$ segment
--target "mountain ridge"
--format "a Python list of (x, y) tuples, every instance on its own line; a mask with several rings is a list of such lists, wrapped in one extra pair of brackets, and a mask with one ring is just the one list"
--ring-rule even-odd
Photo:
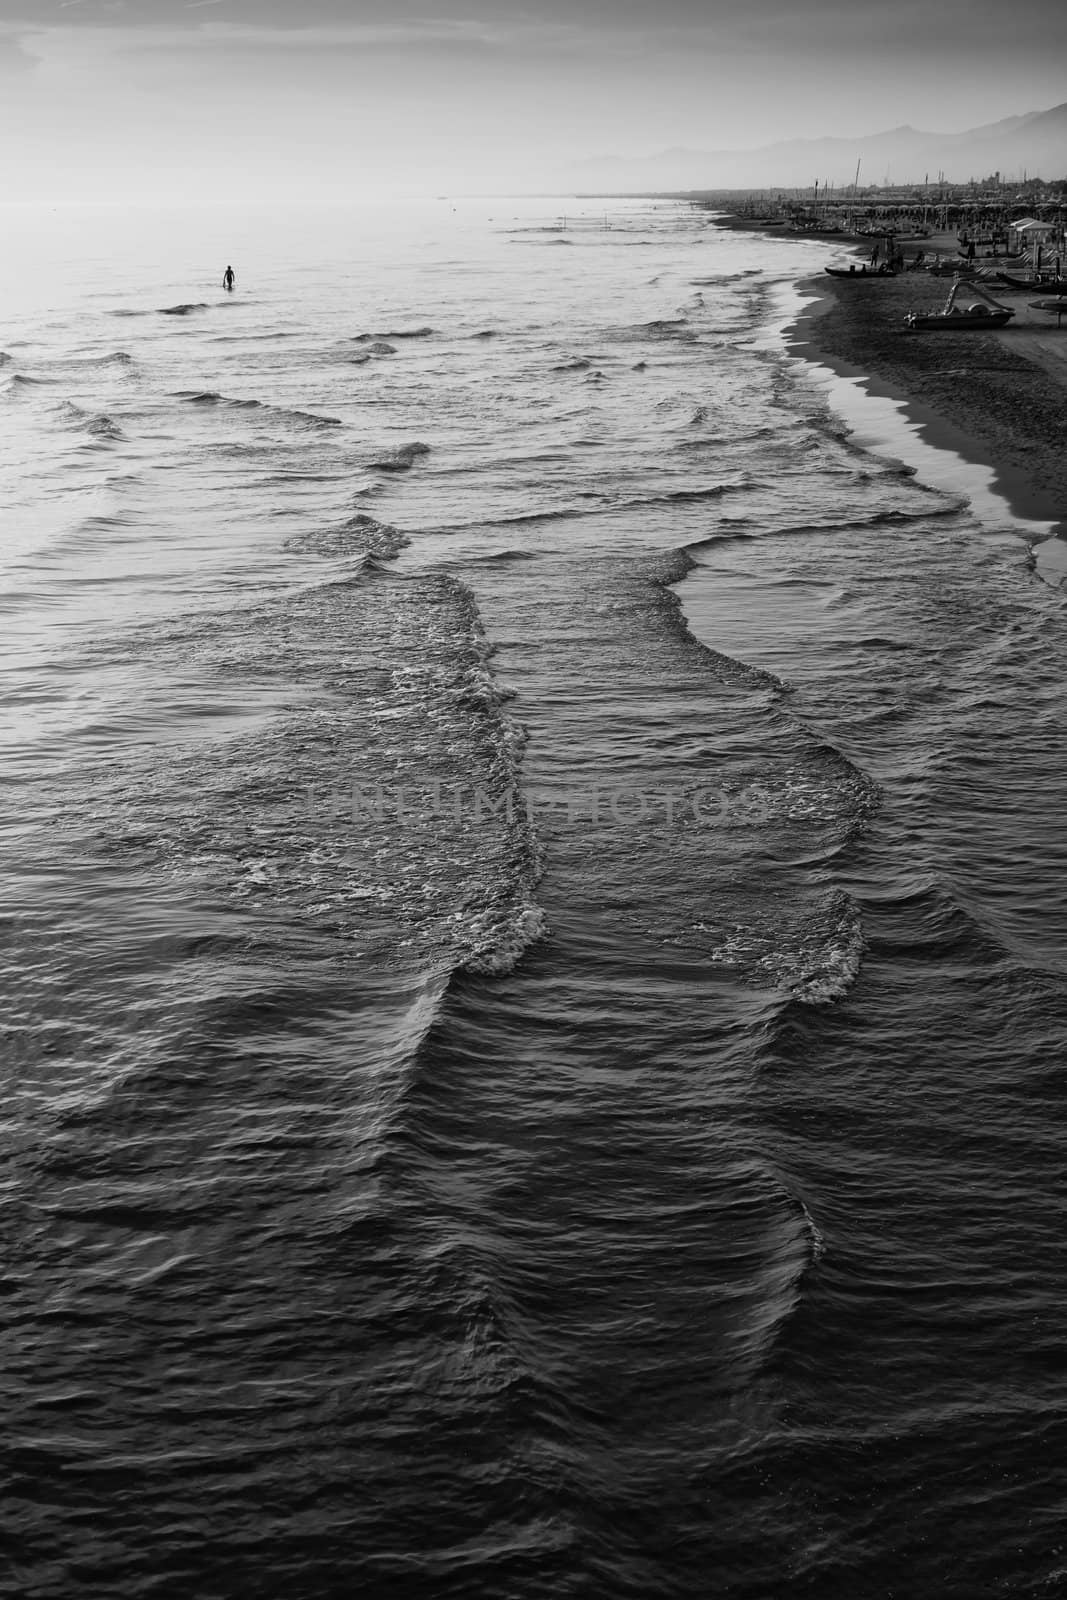
[(1039, 176), (1051, 181), (1067, 176), (1067, 104), (1013, 116), (956, 133), (921, 130), (908, 125), (852, 138), (829, 136), (783, 141), (746, 150), (693, 150), (678, 146), (643, 157), (599, 156), (570, 164), (566, 170), (567, 181), (634, 189), (653, 187), (662, 189), (812, 186), (815, 182), (841, 185), (853, 182), (858, 159), (869, 183), (884, 181), (883, 174), (898, 183), (920, 183), (943, 172), (947, 181), (961, 182), (999, 172), (1006, 177)]

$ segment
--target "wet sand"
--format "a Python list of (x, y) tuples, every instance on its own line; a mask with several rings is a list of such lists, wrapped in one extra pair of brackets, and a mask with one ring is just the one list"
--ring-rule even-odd
[(1019, 517), (1055, 522), (1061, 538), (1067, 535), (1067, 323), (1057, 330), (1055, 315), (1032, 310), (1029, 302), (1040, 297), (1039, 291), (1003, 291), (988, 283), (989, 291), (1016, 309), (1016, 318), (1005, 329), (991, 332), (911, 332), (903, 323), (908, 310), (937, 310), (944, 302), (952, 279), (907, 271), (893, 279), (836, 280), (824, 275), (805, 284), (815, 297), (785, 335), (792, 353), (826, 366), (839, 375), (858, 379), (869, 392), (898, 401), (927, 442), (993, 468), (995, 486)]
[[(987, 290), (1017, 313), (1006, 329), (985, 332), (911, 332), (903, 323), (908, 310), (939, 311), (951, 287), (952, 277), (907, 270), (894, 278), (835, 279), (823, 273), (803, 284), (814, 298), (785, 334), (791, 353), (822, 365), (842, 377), (857, 379), (867, 392), (896, 401), (927, 443), (992, 469), (995, 487), (1018, 517), (1054, 523), (1057, 536), (1067, 542), (1067, 320), (1058, 328), (1055, 314), (1033, 310), (1030, 303), (1043, 297), (1039, 289), (1016, 291), (987, 281)], [(843, 234), (824, 237), (828, 266), (867, 261), (871, 241)], [(945, 233), (903, 245), (908, 262), (920, 251), (951, 258), (959, 247), (955, 235)], [(733, 231), (759, 234), (761, 224), (721, 214), (715, 224)], [(972, 262), (977, 280), (982, 269), (995, 269), (997, 261), (984, 254)], [(762, 231), (768, 239), (782, 235), (764, 225)]]

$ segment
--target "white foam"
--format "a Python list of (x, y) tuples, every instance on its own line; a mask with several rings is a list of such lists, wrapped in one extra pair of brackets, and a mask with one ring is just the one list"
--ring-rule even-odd
[[(764, 349), (784, 351), (820, 387), (831, 410), (844, 421), (849, 430), (849, 443), (880, 457), (900, 462), (912, 469), (923, 484), (967, 501), (983, 531), (1021, 536), (1034, 549), (1040, 571), (1043, 563), (1038, 551), (1056, 524), (1053, 520), (1031, 519), (1014, 514), (1005, 496), (996, 489), (996, 469), (986, 464), (968, 461), (950, 448), (930, 443), (922, 437), (922, 425), (906, 416), (906, 402), (870, 394), (863, 378), (843, 377), (817, 362), (790, 354), (785, 344), (785, 331), (815, 297), (794, 285), (779, 284), (775, 290), (775, 317), (759, 342)], [(1060, 582), (1064, 572), (1050, 581)]]

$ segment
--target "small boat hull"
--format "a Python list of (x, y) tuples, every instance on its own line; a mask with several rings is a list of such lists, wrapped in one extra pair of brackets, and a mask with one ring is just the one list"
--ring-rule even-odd
[(1067, 279), (1062, 278), (1042, 279), (1025, 279), (1014, 276), (1001, 271), (998, 275), (1003, 282), (1013, 288), (1051, 294), (1057, 294), (1067, 292)]
[(895, 269), (882, 267), (870, 268), (865, 265), (854, 268), (840, 268), (828, 267), (824, 269), (827, 274), (838, 279), (852, 280), (866, 278), (888, 278), (897, 276)]
[(953, 332), (975, 330), (989, 330), (1003, 327), (1013, 318), (1014, 311), (992, 311), (982, 314), (968, 312), (928, 313), (911, 313), (905, 319), (907, 326), (915, 331), (936, 331), (940, 330)]

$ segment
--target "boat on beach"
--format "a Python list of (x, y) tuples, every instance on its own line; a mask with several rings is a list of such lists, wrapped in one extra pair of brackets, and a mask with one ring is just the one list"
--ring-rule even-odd
[(936, 256), (932, 261), (924, 263), (924, 270), (930, 274), (936, 276), (958, 275), (960, 271), (969, 265), (963, 257), (955, 257), (943, 258)]
[[(1015, 310), (996, 301), (990, 293), (980, 285), (957, 278), (953, 283), (943, 307), (938, 311), (922, 312), (910, 311), (905, 318), (906, 327), (914, 331), (933, 331), (937, 330), (962, 331), (973, 329), (988, 330), (1005, 326), (1015, 315)], [(964, 292), (978, 297), (965, 306), (956, 303)]]
[(1054, 294), (1067, 293), (1067, 278), (1059, 277), (1040, 277), (1022, 278), (1000, 271), (997, 276), (1008, 286), (1015, 289), (1046, 292)]
[(831, 276), (844, 279), (890, 277), (897, 276), (896, 269), (886, 264), (875, 267), (864, 263), (859, 266), (853, 264), (848, 267), (825, 267), (825, 272)]

